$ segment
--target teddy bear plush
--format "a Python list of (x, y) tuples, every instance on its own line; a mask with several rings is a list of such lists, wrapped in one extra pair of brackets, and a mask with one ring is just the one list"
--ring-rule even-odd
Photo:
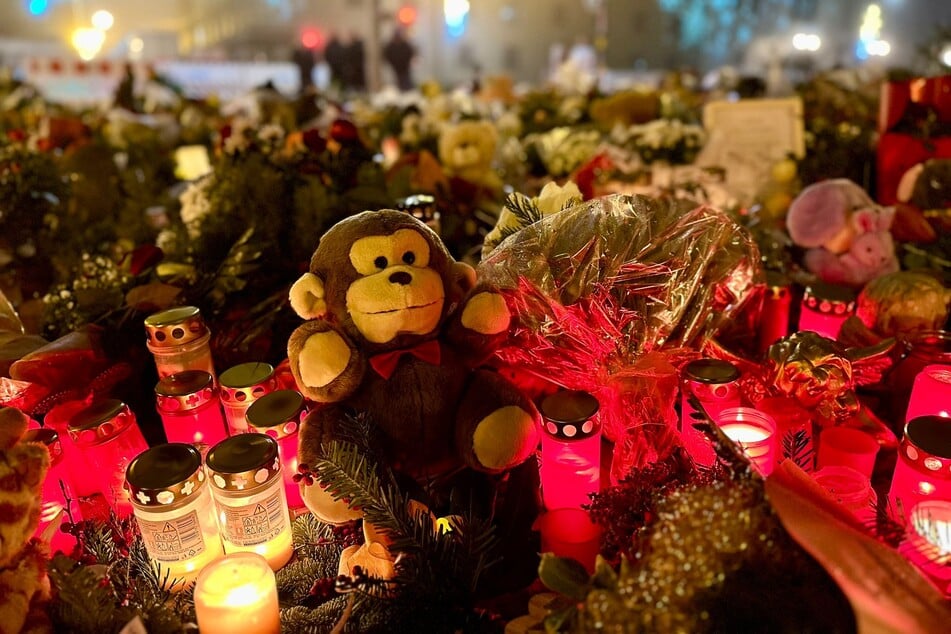
[[(323, 405), (312, 410), (301, 426), (299, 440), (300, 463), (311, 464), (321, 455), (323, 443), (346, 436), (353, 414), (364, 412), (383, 437), (386, 461), (395, 471), (431, 494), (423, 503), (438, 511), (449, 496), (446, 488), (432, 483), (449, 481), (452, 474), (467, 472), (488, 476), (487, 482), (525, 462), (534, 452), (539, 440), (539, 416), (531, 401), (497, 373), (473, 367), (496, 342), (505, 337), (511, 319), (501, 294), (476, 285), (473, 268), (454, 260), (433, 230), (407, 213), (392, 210), (366, 211), (341, 221), (322, 236), (311, 260), (309, 270), (290, 289), (291, 306), (305, 322), (292, 333), (288, 343), (289, 364), (300, 391), (308, 398)], [(300, 484), (305, 505), (322, 521), (339, 524), (361, 516), (361, 512), (306, 479)], [(382, 540), (368, 540), (364, 547), (380, 550)], [(361, 553), (348, 553), (359, 562)]]
[(831, 179), (811, 185), (803, 190), (792, 203), (786, 218), (786, 225), (792, 240), (796, 245), (807, 249), (804, 260), (805, 267), (825, 282), (859, 287), (871, 280), (899, 269), (893, 241), (889, 231), (894, 215), (894, 208), (878, 206), (858, 185), (847, 179)]
[(502, 183), (492, 166), (495, 155), (498, 135), (494, 125), (487, 121), (463, 121), (445, 127), (440, 134), (438, 142), (438, 150), (439, 158), (447, 175), (460, 178), (493, 191), (501, 190)]
[(49, 453), (42, 444), (20, 441), (28, 426), (28, 417), (18, 410), (13, 408), (0, 408), (0, 524), (0, 634), (14, 634), (22, 632), (51, 632), (49, 623), (39, 605), (49, 594), (49, 583), (46, 574), (46, 561), (49, 555), (48, 546), (40, 540), (33, 537), (39, 521), (42, 483), (49, 465)]

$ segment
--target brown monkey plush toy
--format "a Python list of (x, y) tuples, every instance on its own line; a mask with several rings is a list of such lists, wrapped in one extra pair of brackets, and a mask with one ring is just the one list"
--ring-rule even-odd
[[(345, 436), (353, 414), (364, 413), (380, 433), (387, 464), (431, 497), (421, 501), (435, 511), (450, 495), (439, 487), (464, 471), (488, 477), (467, 480), (491, 483), (533, 455), (539, 440), (539, 415), (530, 400), (496, 372), (471, 367), (480, 350), (505, 336), (511, 318), (501, 294), (476, 287), (473, 269), (453, 260), (436, 233), (404, 211), (367, 211), (341, 221), (323, 235), (311, 259), (310, 268), (290, 289), (291, 306), (305, 321), (290, 337), (288, 347), (290, 366), (301, 393), (322, 405), (309, 413), (300, 430), (300, 463), (313, 464), (326, 442)], [(320, 487), (303, 481), (301, 486), (304, 503), (320, 520), (340, 524), (362, 515)], [(385, 548), (385, 539), (366, 526), (367, 543), (361, 548)], [(361, 562), (361, 552), (345, 552), (340, 565), (343, 572)]]

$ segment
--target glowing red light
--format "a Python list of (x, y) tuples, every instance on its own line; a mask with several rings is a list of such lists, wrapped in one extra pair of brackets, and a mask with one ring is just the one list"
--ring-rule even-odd
[(417, 15), (417, 9), (413, 6), (409, 5), (405, 5), (397, 9), (396, 18), (399, 23), (405, 26), (411, 25), (416, 21)]
[(314, 49), (318, 48), (321, 42), (321, 35), (319, 31), (312, 28), (308, 28), (303, 31), (301, 35), (301, 42), (304, 47), (310, 49)]

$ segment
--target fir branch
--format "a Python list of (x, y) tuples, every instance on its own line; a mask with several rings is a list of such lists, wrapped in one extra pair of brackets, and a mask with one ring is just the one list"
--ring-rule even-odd
[(786, 432), (782, 439), (782, 455), (791, 460), (800, 468), (808, 472), (813, 470), (814, 456), (814, 448), (809, 435), (804, 429), (792, 430)]
[(520, 228), (524, 228), (542, 219), (542, 215), (535, 200), (519, 192), (514, 192), (507, 196), (504, 202), (505, 208), (512, 212), (518, 221)]

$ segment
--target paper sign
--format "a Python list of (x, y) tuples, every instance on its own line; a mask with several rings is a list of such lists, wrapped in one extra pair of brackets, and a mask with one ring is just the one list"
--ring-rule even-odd
[(771, 168), (777, 162), (791, 154), (801, 158), (805, 152), (803, 125), (803, 107), (800, 98), (783, 99), (753, 99), (734, 102), (713, 102), (704, 107), (704, 126), (708, 134), (708, 141), (695, 164), (725, 168), (727, 186), (742, 203), (750, 203), (756, 194), (768, 181)]

